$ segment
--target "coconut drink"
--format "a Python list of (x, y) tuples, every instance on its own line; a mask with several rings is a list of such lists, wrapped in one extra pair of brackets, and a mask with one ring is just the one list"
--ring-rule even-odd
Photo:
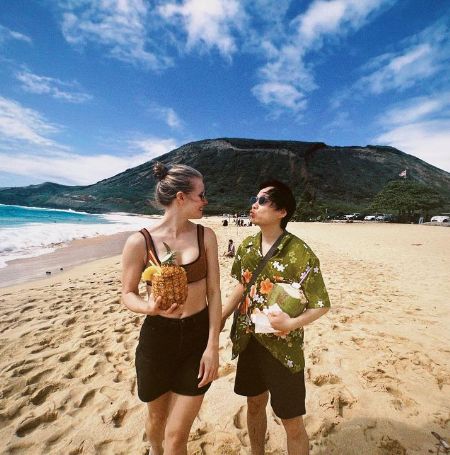
[(286, 313), (291, 317), (298, 317), (305, 309), (307, 301), (298, 283), (275, 283), (268, 297), (267, 306), (269, 307), (275, 304), (278, 304), (282, 311)]

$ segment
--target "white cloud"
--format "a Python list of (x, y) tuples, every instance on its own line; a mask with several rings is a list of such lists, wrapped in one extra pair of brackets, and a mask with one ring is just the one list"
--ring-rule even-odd
[(0, 43), (9, 39), (12, 39), (25, 42), (31, 44), (32, 42), (31, 38), (26, 35), (23, 34), (10, 29), (4, 26), (0, 25)]
[(78, 84), (74, 82), (69, 83), (61, 81), (61, 80), (49, 77), (36, 75), (28, 71), (22, 71), (17, 73), (16, 72), (16, 77), (22, 84), (23, 89), (28, 92), (40, 94), (47, 94), (54, 98), (73, 103), (82, 103), (92, 99), (92, 96), (85, 93), (72, 90), (78, 88)]
[(302, 110), (306, 105), (306, 101), (303, 93), (299, 92), (293, 84), (289, 84), (276, 82), (266, 82), (253, 87), (252, 91), (255, 96), (264, 104), (271, 106), (275, 109), (275, 115), (278, 115), (277, 109), (281, 108), (285, 108), (295, 112)]
[(51, 181), (66, 184), (87, 185), (112, 176), (129, 168), (142, 163), (148, 160), (144, 154), (135, 156), (131, 156), (126, 158), (108, 155), (91, 155), (87, 156), (71, 153), (18, 153), (13, 156), (4, 152), (0, 152), (0, 171), (18, 175), (31, 176), (40, 181)]
[(2, 97), (0, 97), (0, 146), (3, 144), (36, 147), (44, 147), (57, 149), (60, 150), (66, 148), (49, 137), (50, 136), (60, 131), (61, 128), (49, 122), (38, 112), (23, 106), (19, 103), (13, 100)]
[(64, 184), (75, 185), (88, 185), (113, 176), (128, 169), (139, 165), (171, 150), (177, 146), (173, 139), (148, 138), (137, 143), (131, 144), (133, 149), (144, 150), (124, 156), (117, 156), (105, 154), (91, 155), (81, 155), (76, 153), (64, 152), (42, 151), (27, 153), (17, 152), (13, 155), (6, 151), (0, 151), (0, 172), (32, 177), (38, 181), (51, 181)]
[[(284, 87), (291, 86), (289, 90), (284, 90), (285, 96), (272, 97), (272, 106), (278, 104), (279, 108), (297, 112), (306, 107), (306, 95), (317, 87), (314, 78), (312, 65), (307, 63), (307, 55), (321, 49), (327, 39), (333, 41), (337, 38), (359, 29), (381, 8), (391, 5), (393, 0), (369, 0), (362, 2), (358, 0), (334, 0), (330, 1), (314, 0), (304, 13), (298, 15), (291, 23), (292, 34), (286, 37), (284, 43), (280, 46), (269, 45), (265, 44), (265, 48), (269, 50), (269, 62), (260, 69), (259, 74), (261, 82), (254, 88), (253, 92), (260, 102), (267, 105), (265, 91), (260, 89), (268, 84), (279, 84)], [(301, 103), (289, 101), (289, 93), (295, 93), (295, 100), (302, 100)]]
[(412, 86), (435, 74), (440, 69), (433, 64), (436, 58), (435, 51), (429, 44), (421, 44), (412, 47), (399, 54), (391, 55), (381, 64), (377, 70), (369, 75), (364, 77), (358, 82), (357, 87), (363, 90), (366, 89), (371, 93), (378, 94), (394, 89), (403, 90)]
[(415, 156), (427, 162), (450, 172), (450, 118), (449, 114), (450, 100), (450, 92), (442, 92), (427, 96), (416, 97), (393, 106), (377, 119), (377, 123), (382, 126), (383, 130), (374, 140), (378, 143), (390, 145)]
[(126, 156), (118, 156), (106, 154), (100, 154), (82, 155), (73, 151), (68, 147), (54, 140), (50, 137), (61, 131), (61, 127), (50, 123), (41, 114), (34, 110), (23, 106), (16, 101), (0, 97), (0, 172), (31, 177), (39, 181), (49, 180), (60, 183), (87, 185), (112, 176), (127, 169), (138, 165), (150, 160), (175, 148), (177, 144), (175, 140), (154, 137), (137, 139), (129, 141), (127, 147), (128, 151)]
[(421, 32), (406, 39), (397, 45), (401, 50), (384, 54), (373, 59), (366, 64), (362, 71), (369, 72), (355, 84), (355, 88), (363, 92), (378, 94), (393, 90), (401, 91), (416, 85), (420, 84), (441, 72), (448, 72), (448, 60), (450, 56), (450, 32), (449, 21), (441, 20)]
[(419, 158), (437, 167), (450, 172), (450, 117), (445, 119), (433, 120), (411, 123), (394, 127), (388, 130), (374, 139), (376, 143), (390, 145)]
[(146, 156), (146, 160), (152, 159), (168, 152), (176, 148), (178, 143), (172, 138), (166, 139), (151, 137), (147, 138), (134, 139), (127, 142), (131, 149), (140, 150), (144, 151), (144, 156)]
[(233, 30), (239, 27), (244, 16), (244, 12), (238, 0), (184, 0), (182, 4), (172, 3), (161, 6), (159, 9), (160, 14), (167, 20), (174, 19), (181, 22), (187, 34), (187, 48), (192, 49), (196, 47), (203, 48), (209, 50), (215, 47), (225, 56), (229, 56), (235, 52), (237, 48), (233, 34)]
[(308, 48), (315, 43), (322, 40), (326, 35), (340, 35), (347, 34), (349, 31), (358, 29), (365, 24), (369, 16), (377, 10), (385, 2), (378, 0), (333, 0), (329, 1), (321, 0), (315, 0), (304, 14), (298, 16), (293, 22), (298, 28), (298, 35), (301, 40), (303, 46)]
[(432, 96), (424, 96), (413, 98), (405, 102), (396, 105), (392, 107), (386, 112), (379, 116), (378, 123), (389, 126), (402, 124), (403, 125), (418, 121), (419, 120), (430, 120), (436, 117), (445, 117), (450, 107), (450, 92), (443, 92)]
[(156, 104), (152, 104), (149, 110), (153, 114), (158, 118), (164, 121), (170, 128), (175, 129), (179, 129), (183, 127), (183, 122), (174, 109), (169, 107), (160, 106)]
[[(82, 46), (88, 43), (99, 44), (109, 49), (110, 56), (122, 61), (147, 67), (156, 70), (163, 69), (172, 64), (170, 59), (164, 53), (160, 42), (158, 47), (147, 37), (147, 30), (152, 12), (149, 8), (149, 4), (144, 0), (74, 0), (64, 3), (61, 28), (65, 38), (70, 44)], [(153, 47), (153, 51), (148, 49)]]

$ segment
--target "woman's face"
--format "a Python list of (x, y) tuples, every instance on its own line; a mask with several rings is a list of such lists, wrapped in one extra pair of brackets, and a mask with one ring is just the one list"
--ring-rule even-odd
[(192, 181), (192, 186), (193, 188), (191, 192), (185, 194), (185, 205), (187, 212), (188, 218), (193, 219), (197, 219), (202, 218), (203, 214), (203, 209), (208, 203), (205, 193), (205, 189), (203, 181), (201, 178), (193, 178)]

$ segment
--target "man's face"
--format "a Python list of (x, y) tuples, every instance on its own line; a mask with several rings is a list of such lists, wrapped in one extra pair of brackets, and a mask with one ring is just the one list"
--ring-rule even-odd
[(251, 205), (250, 216), (252, 223), (259, 226), (264, 226), (272, 224), (280, 224), (281, 219), (286, 215), (286, 210), (282, 209), (278, 210), (272, 202), (270, 201), (268, 191), (273, 187), (267, 187), (260, 190), (257, 195), (257, 201)]

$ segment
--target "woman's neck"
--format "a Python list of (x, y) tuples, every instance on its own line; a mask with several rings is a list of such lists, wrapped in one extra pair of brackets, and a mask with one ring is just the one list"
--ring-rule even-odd
[(164, 217), (162, 217), (160, 226), (163, 227), (169, 237), (177, 238), (182, 232), (186, 231), (189, 225), (189, 220), (185, 217), (181, 215), (178, 211), (173, 211), (169, 209), (165, 211)]

